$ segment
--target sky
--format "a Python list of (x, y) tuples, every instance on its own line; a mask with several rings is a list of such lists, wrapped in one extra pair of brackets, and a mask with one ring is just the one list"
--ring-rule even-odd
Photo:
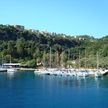
[(50, 32), (63, 33), (69, 35), (88, 35), (93, 36), (97, 38), (104, 37), (102, 36), (108, 35), (108, 28), (107, 30), (108, 24), (108, 0), (0, 0), (0, 24), (13, 24), (24, 25), (27, 29), (46, 30)]

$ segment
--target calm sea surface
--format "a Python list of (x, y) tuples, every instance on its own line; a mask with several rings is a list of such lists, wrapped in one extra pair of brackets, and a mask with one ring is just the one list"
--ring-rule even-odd
[(36, 75), (32, 72), (28, 72), (19, 72), (14, 74), (0, 73), (0, 108), (108, 108), (108, 76), (105, 76), (101, 78), (97, 79), (93, 78), (89, 78), (89, 77), (84, 79), (71, 77), (51, 76), (40, 76)]

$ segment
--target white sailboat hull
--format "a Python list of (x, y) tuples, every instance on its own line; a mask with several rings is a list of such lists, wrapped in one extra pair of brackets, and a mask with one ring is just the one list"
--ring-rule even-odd
[(16, 72), (18, 70), (14, 68), (8, 68), (7, 71), (8, 73), (12, 72)]

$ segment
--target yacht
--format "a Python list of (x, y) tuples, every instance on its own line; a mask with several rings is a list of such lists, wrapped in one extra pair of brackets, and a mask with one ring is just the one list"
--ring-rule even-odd
[(39, 75), (43, 75), (48, 74), (48, 70), (46, 69), (35, 69), (34, 73)]
[(0, 72), (7, 72), (7, 69), (6, 69), (2, 67), (0, 67)]
[(18, 63), (5, 63), (1, 66), (6, 70), (7, 70), (8, 74), (10, 72), (16, 72), (17, 70), (20, 66), (20, 64)]
[(7, 72), (10, 72), (8, 73), (12, 72), (16, 72), (18, 70), (12, 67), (8, 67), (10, 68), (7, 68)]

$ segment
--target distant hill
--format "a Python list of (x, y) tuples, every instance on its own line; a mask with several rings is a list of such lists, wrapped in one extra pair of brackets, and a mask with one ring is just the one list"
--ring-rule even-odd
[[(50, 46), (51, 48), (51, 56), (52, 64), (51, 64), (53, 67), (57, 65), (59, 66), (63, 65), (62, 64), (66, 66), (67, 64), (72, 66), (74, 65), (78, 66), (78, 61), (79, 55), (80, 53), (80, 58), (81, 66), (84, 67), (86, 61), (88, 67), (96, 67), (96, 55), (97, 51), (99, 53), (99, 57), (100, 67), (107, 67), (108, 65), (108, 36), (102, 37), (104, 38), (97, 39), (91, 36), (85, 35), (74, 36), (70, 36), (63, 34), (58, 34), (53, 32), (34, 30), (30, 29), (28, 30), (24, 28), (26, 27), (19, 25), (0, 25), (0, 53), (1, 61), (5, 62), (9, 62), (10, 60), (10, 55), (11, 57), (13, 62), (19, 62), (28, 66), (35, 67), (37, 63), (37, 62), (41, 62), (45, 61), (46, 66), (50, 65), (49, 64), (49, 60)], [(76, 63), (77, 64), (72, 64), (73, 62), (74, 60)]]

